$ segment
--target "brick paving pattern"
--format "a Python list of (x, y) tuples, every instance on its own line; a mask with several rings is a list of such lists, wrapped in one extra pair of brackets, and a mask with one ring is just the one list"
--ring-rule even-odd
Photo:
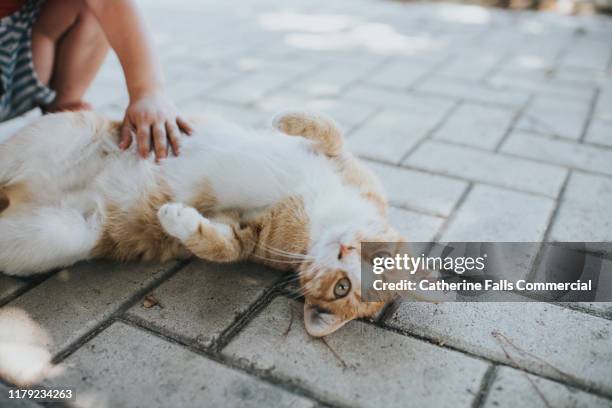
[[(194, 112), (213, 111), (249, 127), (264, 128), (275, 110), (300, 106), (329, 113), (345, 128), (348, 147), (361, 156), (382, 178), (392, 203), (391, 218), (402, 232), (416, 241), (435, 239), (514, 241), (612, 241), (612, 18), (601, 16), (573, 17), (440, 4), (412, 4), (379, 0), (255, 0), (238, 2), (141, 0), (162, 54), (169, 91), (181, 109)], [(303, 327), (301, 304), (282, 274), (249, 264), (217, 266), (193, 260), (162, 265), (121, 265), (105, 262), (85, 263), (35, 279), (16, 279), (0, 275), (0, 304), (23, 308), (50, 333), (55, 361), (68, 367), (64, 375), (47, 381), (46, 385), (75, 387), (80, 400), (95, 406), (164, 406), (419, 407), (612, 406), (612, 304), (593, 303), (570, 304), (522, 302), (482, 304), (442, 304), (404, 303), (373, 321), (353, 321), (324, 341), (308, 337)], [(101, 112), (119, 118), (127, 99), (116, 58), (110, 57), (87, 97)], [(31, 119), (29, 115), (0, 125), (0, 140)], [(0, 406), (6, 404), (6, 384), (0, 383)], [(612, 273), (612, 252), (609, 245), (605, 270)], [(157, 305), (143, 307), (145, 296)]]

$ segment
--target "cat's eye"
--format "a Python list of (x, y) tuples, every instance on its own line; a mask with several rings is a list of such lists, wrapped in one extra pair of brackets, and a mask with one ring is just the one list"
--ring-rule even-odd
[(342, 279), (338, 280), (334, 288), (334, 294), (336, 298), (340, 298), (344, 297), (350, 292), (351, 286), (350, 280), (347, 278), (340, 278)]

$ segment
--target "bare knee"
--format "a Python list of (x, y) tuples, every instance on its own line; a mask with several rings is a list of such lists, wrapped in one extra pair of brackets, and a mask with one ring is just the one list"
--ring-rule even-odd
[(75, 24), (79, 16), (85, 9), (86, 5), (84, 0), (48, 0), (43, 3), (38, 17), (32, 28), (32, 32), (33, 42), (41, 37), (56, 42)]

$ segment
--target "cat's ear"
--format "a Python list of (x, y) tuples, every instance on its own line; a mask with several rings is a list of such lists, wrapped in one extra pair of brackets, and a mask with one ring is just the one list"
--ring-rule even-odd
[(314, 306), (305, 303), (304, 308), (304, 319), (307, 332), (314, 337), (323, 337), (336, 331), (349, 321), (348, 320), (344, 320), (334, 314), (325, 312)]

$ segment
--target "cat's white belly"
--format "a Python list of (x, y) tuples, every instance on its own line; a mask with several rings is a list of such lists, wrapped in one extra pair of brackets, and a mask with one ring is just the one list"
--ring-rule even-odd
[(286, 196), (311, 190), (330, 191), (342, 183), (326, 158), (314, 153), (308, 140), (268, 131), (248, 131), (220, 119), (212, 119), (199, 124), (193, 136), (183, 137), (180, 157), (169, 156), (162, 164), (156, 164), (152, 157), (144, 161), (136, 155), (134, 142), (130, 151), (122, 152), (117, 148), (118, 134), (104, 128), (109, 122), (101, 122), (92, 115), (84, 114), (86, 126), (79, 122), (73, 127), (70, 120), (79, 116), (55, 115), (41, 119), (38, 123), (0, 146), (0, 156), (7, 158), (0, 166), (0, 183), (26, 182), (33, 194), (33, 201), (40, 205), (62, 206), (89, 210), (94, 207), (103, 208), (111, 203), (127, 210), (133, 209), (143, 198), (163, 188), (169, 188), (171, 199), (179, 202), (190, 203), (206, 189), (211, 189), (219, 208), (257, 209), (274, 203)]
[(128, 207), (140, 197), (157, 189), (161, 180), (169, 187), (174, 201), (190, 203), (206, 189), (211, 190), (219, 208), (238, 208), (246, 210), (264, 207), (277, 202), (283, 197), (304, 191), (319, 183), (339, 183), (337, 174), (325, 158), (315, 154), (307, 140), (268, 132), (251, 134), (241, 129), (232, 128), (233, 132), (229, 135), (225, 129), (212, 127), (201, 131), (183, 139), (180, 157), (170, 156), (159, 165), (150, 160), (138, 159), (133, 152), (125, 152), (107, 159), (104, 169), (96, 179), (96, 189), (107, 199)]

